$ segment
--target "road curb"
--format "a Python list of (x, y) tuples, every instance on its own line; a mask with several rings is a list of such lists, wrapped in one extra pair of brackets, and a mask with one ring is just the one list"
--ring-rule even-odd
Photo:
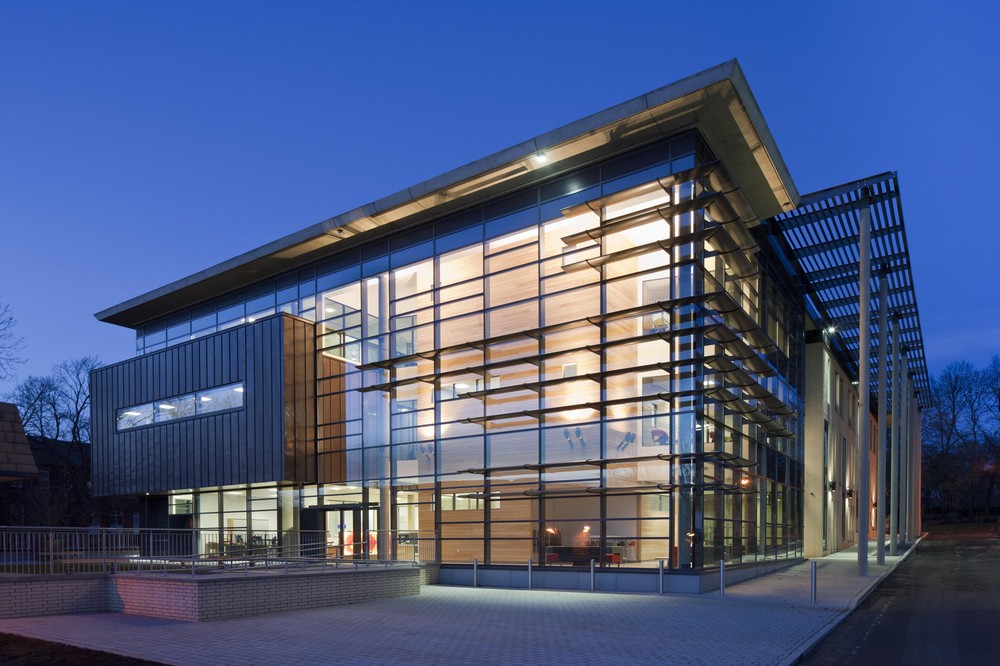
[(924, 531), (890, 567), (884, 574), (872, 578), (872, 582), (852, 602), (848, 608), (835, 617), (826, 625), (806, 640), (784, 659), (778, 662), (778, 666), (791, 666), (799, 662), (801, 658), (820, 642), (835, 629), (889, 576), (911, 555), (926, 536)]

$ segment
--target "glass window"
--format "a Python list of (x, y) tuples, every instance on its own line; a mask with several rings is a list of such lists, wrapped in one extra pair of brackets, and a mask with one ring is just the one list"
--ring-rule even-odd
[(237, 383), (164, 399), (142, 405), (132, 406), (118, 410), (117, 415), (117, 429), (121, 431), (157, 423), (161, 423), (226, 410), (244, 407), (244, 383)]
[(130, 407), (118, 411), (117, 420), (117, 430), (124, 430), (139, 427), (153, 423), (154, 411), (152, 404), (148, 404)]
[(209, 332), (214, 331), (216, 323), (216, 314), (213, 313), (208, 315), (197, 318), (192, 321), (191, 328), (194, 333)]
[(251, 313), (255, 313), (274, 308), (275, 302), (275, 298), (274, 294), (270, 294), (251, 300), (246, 303), (246, 312)]
[(159, 401), (155, 403), (154, 420), (156, 423), (193, 416), (195, 412), (195, 400), (194, 395), (186, 395)]
[(190, 324), (187, 322), (169, 327), (167, 334), (168, 340), (172, 341), (188, 337), (190, 333)]
[(204, 414), (243, 407), (244, 403), (244, 385), (240, 383), (219, 387), (198, 392), (197, 397), (197, 414)]

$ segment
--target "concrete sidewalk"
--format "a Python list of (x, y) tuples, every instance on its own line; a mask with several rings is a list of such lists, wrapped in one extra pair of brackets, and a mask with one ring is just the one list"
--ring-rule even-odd
[(652, 595), (424, 586), (421, 596), (215, 622), (189, 623), (109, 613), (39, 617), (0, 621), (0, 631), (174, 664), (362, 663), (367, 664), (593, 664), (791, 664), (827, 634), (913, 549), (877, 567), (872, 555), (867, 578), (857, 577), (856, 550), (849, 550), (818, 560), (818, 601), (810, 605), (810, 563), (801, 563), (775, 573), (728, 587), (724, 597), (715, 592), (698, 595)]

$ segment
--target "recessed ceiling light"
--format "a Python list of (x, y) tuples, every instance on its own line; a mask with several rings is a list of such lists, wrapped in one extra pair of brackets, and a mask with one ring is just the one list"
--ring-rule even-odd
[(536, 153), (533, 157), (534, 161), (538, 164), (545, 164), (549, 162), (549, 157), (544, 153)]

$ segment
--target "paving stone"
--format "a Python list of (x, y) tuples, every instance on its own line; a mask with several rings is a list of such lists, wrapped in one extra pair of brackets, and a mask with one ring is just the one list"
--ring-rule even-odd
[(698, 595), (657, 595), (424, 586), (419, 596), (392, 598), (354, 605), (286, 612), (245, 618), (195, 623), (109, 613), (67, 615), (0, 620), (0, 631), (180, 665), (271, 663), (461, 664), (534, 663), (563, 664), (789, 664), (832, 629), (905, 556), (887, 557), (885, 566), (875, 565), (873, 548), (868, 577), (857, 577), (856, 550), (852, 549), (818, 560), (818, 603), (810, 605), (810, 563), (801, 563), (756, 579), (727, 586), (725, 597), (715, 592)]

